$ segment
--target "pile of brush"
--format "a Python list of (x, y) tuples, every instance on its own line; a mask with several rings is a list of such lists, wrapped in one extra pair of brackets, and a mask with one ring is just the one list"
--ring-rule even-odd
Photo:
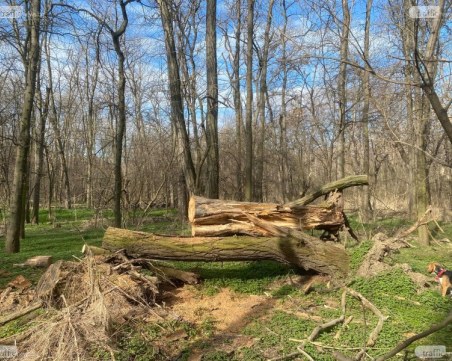
[(149, 260), (132, 258), (122, 251), (111, 254), (93, 256), (88, 249), (84, 258), (77, 261), (58, 261), (51, 265), (43, 275), (34, 290), (11, 286), (4, 290), (0, 295), (0, 299), (4, 300), (0, 309), (0, 326), (13, 321), (26, 321), (22, 332), (0, 339), (0, 343), (5, 344), (17, 343), (21, 359), (32, 360), (91, 360), (96, 353), (109, 353), (114, 360), (111, 344), (111, 336), (117, 327), (132, 319), (144, 318), (151, 313), (157, 312), (156, 305), (162, 288), (169, 283), (198, 283), (199, 277), (193, 273), (180, 271), (154, 263)]

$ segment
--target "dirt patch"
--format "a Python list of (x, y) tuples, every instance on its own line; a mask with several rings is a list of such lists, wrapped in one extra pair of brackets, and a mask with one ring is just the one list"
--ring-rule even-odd
[(164, 300), (171, 311), (190, 323), (201, 324), (207, 320), (213, 322), (216, 330), (226, 332), (238, 332), (253, 319), (260, 316), (273, 306), (275, 300), (267, 296), (249, 295), (237, 294), (229, 289), (225, 288), (215, 295), (211, 296), (203, 295), (199, 294), (193, 287), (186, 286), (166, 295)]

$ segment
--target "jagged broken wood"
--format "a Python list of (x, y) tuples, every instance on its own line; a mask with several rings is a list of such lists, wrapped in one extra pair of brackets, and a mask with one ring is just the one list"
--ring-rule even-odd
[(407, 229), (400, 230), (394, 237), (387, 238), (382, 235), (382, 237), (374, 237), (374, 242), (372, 247), (367, 254), (357, 271), (355, 275), (368, 278), (375, 275), (382, 271), (390, 268), (391, 267), (383, 262), (385, 257), (392, 252), (397, 251), (398, 249), (410, 247), (412, 246), (403, 239), (416, 230), (420, 225), (428, 224), (431, 220), (431, 206), (427, 210), (423, 216), (410, 227)]
[(333, 205), (328, 204), (321, 206), (306, 206), (295, 209), (273, 203), (242, 202), (227, 200), (210, 199), (197, 196), (192, 196), (189, 203), (188, 213), (188, 217), (191, 224), (192, 236), (223, 236), (241, 234), (241, 235), (262, 236), (268, 236), (272, 234), (254, 224), (247, 219), (247, 215), (251, 215), (270, 223), (276, 226), (294, 229), (321, 229), (334, 233), (346, 223), (342, 211)]
[(281, 237), (252, 237), (248, 236), (220, 237), (198, 237), (166, 236), (109, 227), (104, 235), (102, 247), (111, 251), (116, 251), (124, 248), (128, 254), (160, 260), (201, 261), (229, 261), (272, 260), (304, 269), (311, 269), (323, 274), (331, 275), (335, 279), (340, 279), (346, 277), (348, 270), (348, 255), (341, 245), (325, 242), (300, 232), (297, 239), (291, 236)]

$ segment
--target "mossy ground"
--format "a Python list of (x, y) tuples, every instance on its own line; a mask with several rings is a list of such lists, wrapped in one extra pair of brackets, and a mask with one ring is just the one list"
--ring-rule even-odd
[[(300, 340), (305, 339), (317, 324), (337, 317), (341, 314), (340, 305), (341, 290), (329, 290), (323, 285), (318, 285), (306, 296), (300, 288), (287, 282), (296, 273), (292, 269), (273, 262), (234, 262), (214, 263), (192, 262), (171, 262), (177, 267), (198, 272), (205, 281), (194, 289), (200, 297), (211, 297), (224, 288), (229, 288), (238, 294), (251, 295), (265, 295), (271, 306), (251, 317), (234, 337), (217, 332), (216, 321), (207, 314), (200, 315), (203, 321), (195, 324), (187, 322), (183, 318), (146, 323), (138, 321), (119, 327), (115, 337), (116, 360), (168, 360), (168, 346), (176, 360), (187, 360), (195, 353), (203, 355), (201, 360), (261, 360), (286, 355), (296, 350)], [(388, 317), (376, 345), (367, 352), (373, 357), (384, 353), (400, 341), (427, 328), (444, 317), (452, 306), (452, 300), (441, 298), (436, 288), (421, 292), (401, 270), (394, 270), (369, 279), (355, 279), (349, 286), (362, 293)], [(100, 246), (104, 229), (82, 228), (82, 223), (94, 215), (92, 211), (81, 208), (72, 210), (55, 209), (55, 220), (50, 224), (43, 211), (42, 224), (26, 226), (27, 238), (21, 242), (21, 253), (10, 255), (3, 252), (4, 239), (0, 237), (0, 289), (20, 273), (35, 283), (43, 272), (38, 269), (12, 267), (16, 263), (20, 263), (34, 255), (52, 255), (55, 259), (72, 259), (80, 256), (83, 243)], [(335, 348), (348, 355), (356, 353), (352, 348), (360, 348), (365, 342), (377, 319), (356, 300), (347, 296), (347, 315), (354, 315), (353, 320), (337, 340), (333, 337), (341, 326), (335, 327), (322, 333), (316, 341)], [(437, 241), (427, 248), (417, 245), (414, 234), (410, 242), (417, 247), (405, 249), (387, 259), (388, 263), (408, 263), (415, 271), (425, 273), (425, 266), (432, 261), (438, 261), (452, 268), (452, 246)], [(363, 225), (352, 218), (352, 226), (363, 236), (363, 243), (349, 245), (352, 272), (356, 270), (372, 243), (364, 238), (381, 231), (391, 235), (410, 222), (400, 219), (388, 219)], [(188, 227), (176, 220), (173, 212), (159, 210), (150, 214), (149, 220), (138, 229), (159, 233), (188, 233)], [(421, 344), (443, 344), (452, 352), (452, 327), (450, 326), (411, 346), (407, 358), (412, 360), (414, 347)], [(317, 360), (332, 360), (331, 349), (321, 349), (314, 345), (307, 345), (305, 350)], [(20, 319), (0, 328), (0, 338), (19, 332), (26, 326)], [(437, 229), (431, 229), (436, 238), (452, 238), (452, 225), (441, 225), (446, 234), (439, 234)], [(97, 360), (110, 360), (110, 355), (93, 348), (93, 354)], [(169, 346), (168, 336), (181, 331), (185, 335)], [(237, 336), (247, 341), (236, 346)]]

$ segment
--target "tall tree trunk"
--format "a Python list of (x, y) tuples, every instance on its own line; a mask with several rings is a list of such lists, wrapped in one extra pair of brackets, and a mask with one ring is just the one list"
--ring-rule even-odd
[[(88, 47), (85, 54), (86, 70), (85, 74), (86, 82), (85, 89), (86, 95), (86, 99), (88, 103), (88, 110), (87, 125), (85, 129), (87, 142), (87, 163), (86, 196), (86, 205), (90, 210), (93, 206), (93, 193), (94, 189), (93, 184), (93, 169), (95, 137), (95, 121), (94, 98), (96, 90), (99, 72), (100, 44), (96, 41), (95, 66), (93, 67), (89, 67), (89, 54)], [(92, 82), (90, 80), (90, 75), (94, 76)], [(101, 35), (98, 32), (97, 37)]]
[[(196, 182), (196, 174), (191, 154), (189, 140), (185, 124), (183, 112), (183, 106), (180, 77), (172, 21), (173, 21), (169, 6), (168, 1), (164, 0), (158, 0), (158, 3), (161, 15), (162, 24), (165, 36), (165, 43), (167, 58), (167, 62), (169, 86), (171, 103), (171, 120), (177, 141), (177, 154), (180, 160), (181, 170), (184, 174), (185, 180), (189, 193), (194, 193)], [(180, 213), (186, 216), (186, 209), (179, 208)]]
[(218, 132), (218, 83), (217, 64), (216, 41), (216, 0), (207, 0), (206, 31), (206, 57), (207, 79), (207, 114), (206, 127), (207, 157), (207, 168), (208, 172), (207, 187), (206, 193), (209, 198), (219, 198), (219, 155)]
[(288, 75), (287, 62), (287, 34), (288, 16), (287, 12), (286, 1), (283, 0), (283, 15), (284, 21), (281, 36), (282, 51), (281, 58), (282, 85), (281, 88), (281, 112), (279, 116), (279, 128), (280, 133), (279, 138), (281, 158), (280, 167), (280, 179), (281, 195), (285, 203), (288, 199), (288, 162), (287, 139), (287, 128), (286, 124), (287, 116), (287, 112), (286, 95)]
[(122, 161), (123, 149), (126, 126), (125, 86), (126, 82), (124, 65), (125, 61), (125, 56), (121, 48), (121, 39), (125, 32), (128, 24), (128, 17), (126, 7), (129, 2), (121, 0), (119, 3), (121, 8), (122, 20), (120, 27), (115, 31), (110, 28), (110, 31), (115, 51), (118, 58), (118, 118), (116, 126), (115, 141), (115, 153), (114, 176), (114, 223), (116, 227), (121, 228), (122, 226), (122, 210), (121, 206), (122, 192)]
[[(362, 137), (364, 154), (363, 155), (363, 173), (368, 175), (370, 180), (371, 178), (370, 171), (371, 173), (370, 164), (370, 150), (369, 127), (369, 113), (371, 93), (370, 80), (370, 71), (368, 63), (370, 54), (370, 26), (371, 12), (373, 0), (367, 0), (366, 11), (365, 33), (364, 44), (364, 57), (366, 61), (365, 70), (362, 75), (363, 79), (364, 96), (362, 114)], [(371, 193), (371, 188), (366, 186), (362, 192), (362, 205), (363, 217), (366, 222), (372, 219)]]
[(253, 123), (252, 125), (253, 107), (253, 87), (252, 83), (253, 79), (253, 47), (254, 25), (254, 0), (247, 0), (247, 39), (246, 62), (246, 100), (245, 131), (245, 201), (251, 201), (253, 197), (253, 136), (252, 131)]
[(264, 34), (264, 40), (262, 53), (259, 60), (259, 93), (258, 108), (260, 131), (256, 152), (256, 165), (255, 188), (255, 200), (259, 202), (263, 201), (263, 187), (264, 165), (265, 130), (266, 108), (267, 86), (268, 57), (270, 42), (270, 33), (272, 22), (274, 0), (270, 0), (267, 16), (266, 26)]
[(25, 92), (20, 121), (20, 130), (17, 145), (13, 184), (8, 229), (5, 244), (5, 251), (8, 253), (15, 253), (20, 251), (20, 237), (21, 225), (24, 214), (25, 184), (30, 142), (31, 121), (34, 97), (36, 85), (36, 79), (40, 50), (39, 34), (40, 28), (41, 0), (33, 0), (31, 3), (30, 14), (28, 14), (28, 19), (27, 30), (29, 42), (25, 47), (28, 51), (26, 55), (26, 62), (24, 62), (26, 78), (25, 79)]
[[(404, 76), (406, 84), (404, 87), (407, 113), (407, 128), (408, 137), (410, 140), (414, 138), (414, 110), (413, 87), (409, 83), (413, 80), (414, 72), (413, 63), (410, 61), (414, 47), (414, 40), (413, 36), (414, 28), (414, 20), (409, 17), (405, 17), (405, 21), (404, 25), (400, 30), (403, 46), (403, 54), (406, 61), (404, 65)], [(402, 145), (396, 142), (396, 146), (407, 170), (409, 180), (408, 184), (410, 185), (415, 183), (415, 162), (413, 152), (406, 152)], [(410, 217), (414, 218), (418, 217), (415, 211), (415, 187), (408, 186), (408, 212)], [(403, 5), (403, 10), (407, 15), (411, 5), (411, 0), (404, 0)]]
[[(197, 69), (196, 58), (197, 46), (198, 30), (197, 18), (198, 12), (198, 4), (192, 3), (188, 11), (191, 13), (185, 17), (182, 9), (176, 9), (176, 15), (177, 19), (175, 21), (178, 28), (177, 36), (178, 40), (177, 56), (181, 80), (181, 92), (183, 99), (187, 104), (190, 118), (192, 132), (190, 135), (190, 127), (187, 123), (187, 133), (193, 142), (194, 148), (194, 157), (193, 161), (195, 170), (196, 178), (195, 193), (204, 192), (205, 184), (201, 183), (201, 176), (202, 170), (205, 160), (200, 139), (198, 118), (201, 123), (201, 128), (204, 128), (204, 118), (203, 101), (199, 95), (198, 88), (198, 80), (196, 75)], [(199, 108), (196, 106), (199, 101)]]
[[(40, 109), (39, 116), (39, 128), (37, 128), (36, 135), (37, 142), (36, 147), (36, 151), (37, 157), (35, 164), (35, 182), (33, 188), (33, 202), (32, 217), (31, 222), (34, 224), (39, 224), (40, 194), (41, 196), (41, 180), (43, 175), (44, 155), (45, 130), (49, 104), (50, 95), (50, 91), (47, 87), (46, 92), (46, 97), (44, 103), (42, 101), (42, 94), (39, 95), (38, 100)], [(40, 83), (38, 79), (38, 89), (39, 93), (40, 93)]]
[[(427, 98), (423, 95), (419, 89), (416, 89), (416, 105), (420, 108), (416, 115), (415, 119), (416, 123), (415, 128), (415, 144), (414, 153), (416, 169), (415, 174), (415, 185), (416, 205), (417, 217), (418, 219), (424, 215), (430, 203), (427, 162), (425, 152), (427, 149), (427, 141), (430, 124), (430, 105)], [(425, 245), (429, 245), (429, 234), (428, 225), (423, 225), (418, 228), (419, 241)]]
[[(421, 56), (417, 42), (416, 43), (415, 59), (416, 61), (418, 73), (421, 76), (422, 84), (421, 88), (428, 99), (440, 123), (450, 142), (452, 143), (452, 123), (448, 115), (448, 106), (443, 106), (435, 89), (435, 79), (437, 71), (436, 70), (438, 64), (437, 60), (438, 44), (440, 36), (441, 28), (446, 18), (446, 0), (439, 0), (437, 6), (441, 15), (436, 17), (432, 22), (429, 37), (426, 46), (424, 56)], [(425, 70), (421, 68), (425, 66)]]
[(113, 41), (118, 60), (118, 118), (116, 127), (115, 142), (115, 153), (114, 176), (114, 223), (116, 227), (121, 228), (122, 226), (122, 211), (121, 207), (122, 189), (122, 161), (123, 145), (125, 133), (126, 121), (125, 96), (125, 76), (124, 65), (125, 57), (120, 45), (120, 35), (113, 35)]
[[(432, 20), (429, 36), (426, 43), (424, 55), (420, 51), (421, 47), (420, 40), (425, 38), (424, 29), (420, 29), (417, 22), (410, 20), (406, 20), (413, 30), (407, 35), (412, 37), (409, 41), (416, 71), (413, 80), (418, 84), (422, 84), (420, 89), (415, 89), (415, 99), (416, 109), (414, 119), (414, 135), (415, 183), (416, 210), (418, 219), (424, 214), (430, 202), (429, 188), (428, 169), (425, 151), (427, 148), (428, 135), (430, 126), (430, 104), (434, 105), (431, 101), (431, 91), (434, 91), (434, 84), (437, 72), (437, 58), (439, 35), (444, 16), (440, 16)], [(425, 245), (429, 245), (429, 231), (427, 225), (419, 226), (418, 231), (420, 242)], [(442, 14), (445, 6), (445, 0), (439, 0), (439, 7)], [(409, 5), (404, 3), (405, 7)], [(445, 129), (447, 136), (447, 129)]]
[(346, 148), (345, 141), (346, 114), (347, 98), (346, 88), (347, 76), (346, 72), (347, 70), (347, 66), (346, 62), (348, 59), (349, 43), (350, 21), (350, 13), (348, 0), (342, 0), (342, 9), (343, 15), (341, 35), (340, 57), (341, 61), (339, 71), (338, 87), (339, 105), (340, 118), (339, 121), (339, 139), (338, 172), (338, 178), (343, 178), (345, 175), (345, 159), (346, 157), (345, 152)]
[(235, 48), (233, 60), (233, 79), (232, 83), (233, 91), (233, 97), (235, 112), (236, 127), (237, 149), (236, 177), (237, 189), (237, 194), (236, 199), (241, 200), (243, 199), (243, 181), (242, 162), (243, 146), (242, 142), (243, 126), (242, 101), (241, 98), (240, 73), (241, 29), (242, 23), (241, 0), (236, 0), (237, 22), (235, 33)]
[(65, 193), (65, 206), (67, 209), (71, 209), (71, 194), (68, 169), (65, 151), (60, 129), (58, 112), (55, 101), (55, 96), (53, 86), (52, 71), (50, 55), (50, 42), (47, 37), (45, 46), (47, 65), (49, 87), (50, 91), (50, 101), (49, 105), (51, 110), (50, 122), (52, 126), (54, 132), (57, 145), (62, 168), (63, 178)]

